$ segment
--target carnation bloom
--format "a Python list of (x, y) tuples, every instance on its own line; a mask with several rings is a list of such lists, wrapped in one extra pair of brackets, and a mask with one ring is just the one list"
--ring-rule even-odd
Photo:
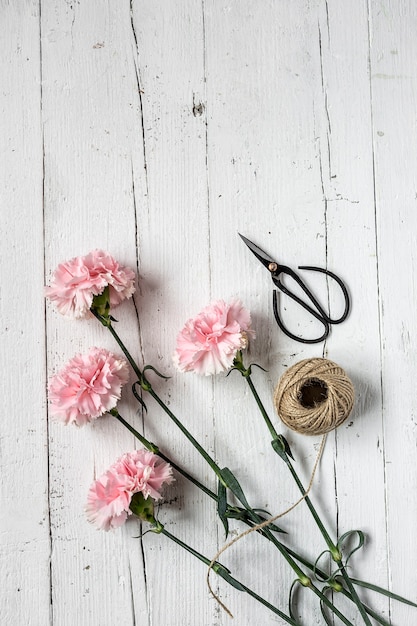
[(204, 375), (212, 375), (229, 369), (232, 365), (237, 352), (247, 346), (248, 335), (255, 335), (251, 329), (251, 317), (249, 312), (238, 299), (234, 299), (229, 305), (222, 300), (215, 301), (205, 308), (194, 318), (188, 320), (178, 335), (175, 352), (173, 357), (175, 365), (183, 372), (192, 371)]
[(146, 499), (149, 496), (155, 500), (159, 500), (161, 497), (160, 489), (164, 483), (168, 484), (172, 482), (172, 469), (170, 465), (151, 452), (143, 449), (123, 455), (112, 467), (119, 473), (131, 478), (132, 489), (134, 493), (140, 491)]
[(159, 500), (161, 496), (161, 489), (164, 483), (169, 484), (173, 481), (172, 470), (171, 466), (156, 455), (146, 450), (142, 449), (124, 455), (99, 478), (91, 486), (88, 494), (86, 510), (88, 520), (96, 525), (99, 529), (108, 530), (122, 525), (131, 513), (129, 506), (134, 495), (140, 492), (147, 499)]
[(51, 286), (46, 288), (46, 296), (57, 305), (59, 312), (70, 317), (81, 318), (87, 315), (92, 305), (94, 296), (100, 295), (108, 285), (109, 287), (110, 306), (116, 306), (125, 299), (131, 297), (135, 290), (134, 283), (135, 275), (132, 270), (119, 264), (112, 256), (101, 250), (95, 250), (84, 256), (76, 257), (59, 265), (55, 271)]
[(115, 528), (121, 526), (126, 520), (129, 513), (130, 515), (129, 506), (133, 493), (129, 490), (129, 483), (126, 476), (120, 475), (110, 469), (91, 485), (87, 499), (86, 512), (89, 521), (93, 523), (99, 528), (107, 531), (111, 528)]
[(52, 414), (67, 424), (72, 423), (81, 426), (100, 416), (114, 408), (120, 398), (123, 385), (127, 383), (129, 378), (129, 371), (127, 362), (104, 349), (92, 348), (88, 354), (76, 356), (69, 361), (62, 370), (50, 379), (48, 390)]

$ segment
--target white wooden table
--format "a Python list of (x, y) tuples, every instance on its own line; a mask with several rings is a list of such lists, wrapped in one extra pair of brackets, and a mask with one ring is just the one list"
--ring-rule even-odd
[[(238, 297), (251, 309), (257, 336), (249, 355), (269, 372), (256, 371), (253, 378), (271, 414), (273, 387), (287, 367), (303, 358), (325, 355), (343, 366), (353, 380), (357, 397), (352, 419), (329, 436), (312, 491), (313, 500), (334, 535), (359, 527), (368, 535), (365, 548), (352, 558), (352, 575), (378, 583), (417, 601), (417, 460), (416, 328), (417, 126), (417, 6), (412, 0), (293, 0), (108, 0), (4, 0), (0, 1), (1, 74), (1, 345), (3, 354), (1, 448), (1, 584), (0, 623), (5, 626), (225, 626), (230, 620), (206, 590), (206, 567), (166, 539), (151, 533), (138, 540), (139, 526), (134, 521), (111, 533), (99, 532), (85, 521), (84, 506), (89, 483), (122, 453), (134, 449), (136, 440), (109, 415), (80, 430), (48, 420), (46, 379), (74, 355), (96, 344), (118, 352), (112, 338), (94, 321), (64, 320), (44, 299), (43, 290), (58, 262), (100, 247), (139, 272), (136, 298), (118, 309), (119, 330), (139, 363), (151, 363), (172, 378), (154, 381), (158, 391), (217, 460), (235, 471), (253, 503), (277, 514), (299, 496), (284, 466), (271, 450), (268, 433), (240, 376), (205, 378), (175, 372), (171, 359), (178, 329), (212, 299)], [(326, 344), (304, 345), (287, 339), (273, 322), (270, 279), (236, 234), (244, 233), (288, 265), (322, 265), (340, 274), (349, 286), (353, 305), (348, 321), (333, 330)], [(226, 542), (212, 502), (179, 476), (158, 516), (168, 529), (210, 557)], [(221, 556), (234, 575), (284, 610), (293, 573), (267, 541), (252, 534)], [(170, 456), (213, 489), (216, 483), (197, 453), (151, 401), (143, 421), (127, 389), (121, 407), (125, 416)], [(252, 599), (213, 577), (218, 594), (234, 613), (236, 626), (283, 623)], [(282, 520), (290, 541), (313, 559), (325, 548), (304, 504)], [(321, 438), (293, 434), (276, 420), (276, 427), (289, 438), (303, 480), (308, 481)], [(366, 592), (363, 596), (397, 626), (417, 625), (417, 610)], [(304, 592), (298, 604), (306, 626), (324, 623), (315, 600)], [(233, 521), (232, 536), (245, 528)], [(307, 329), (302, 316), (293, 320)]]

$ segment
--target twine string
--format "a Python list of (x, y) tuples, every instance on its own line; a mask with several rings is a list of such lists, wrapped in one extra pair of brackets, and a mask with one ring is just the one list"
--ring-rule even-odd
[(214, 591), (210, 582), (210, 574), (213, 567), (219, 557), (227, 550), (238, 541), (255, 531), (261, 530), (289, 513), (297, 507), (308, 495), (312, 487), (317, 468), (320, 460), (322, 456), (327, 436), (324, 432), (320, 446), (313, 468), (310, 480), (307, 488), (304, 494), (294, 503), (284, 511), (248, 529), (237, 536), (232, 540), (223, 546), (216, 554), (211, 561), (208, 568), (206, 579), (207, 585), (211, 594), (224, 611), (233, 619), (233, 614)]

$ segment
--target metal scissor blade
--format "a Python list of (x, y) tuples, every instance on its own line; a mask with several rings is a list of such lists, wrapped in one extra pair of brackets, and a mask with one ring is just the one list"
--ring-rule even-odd
[(275, 263), (277, 262), (264, 251), (255, 244), (245, 237), (239, 233), (238, 233), (241, 238), (248, 247), (261, 263), (268, 269), (271, 263)]

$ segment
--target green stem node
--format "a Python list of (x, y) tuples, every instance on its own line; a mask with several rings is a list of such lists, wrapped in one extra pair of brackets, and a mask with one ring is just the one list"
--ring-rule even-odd
[(340, 551), (336, 546), (334, 549), (330, 548), (330, 552), (333, 560), (339, 565), (342, 560), (342, 555)]
[(329, 580), (328, 582), (329, 586), (333, 589), (333, 591), (339, 592), (343, 592), (344, 590), (344, 588), (338, 581), (334, 580)]

